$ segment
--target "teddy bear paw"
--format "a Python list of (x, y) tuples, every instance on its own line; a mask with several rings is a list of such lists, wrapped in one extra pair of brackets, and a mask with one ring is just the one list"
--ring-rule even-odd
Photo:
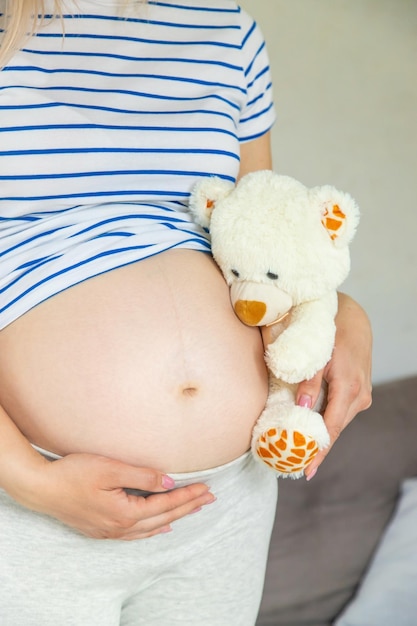
[(266, 355), (267, 364), (274, 376), (288, 383), (297, 383), (303, 380), (310, 379), (327, 361), (327, 354), (318, 359), (317, 351), (311, 350), (307, 350), (306, 345), (301, 342), (288, 345), (287, 341), (280, 337), (273, 345), (269, 346)]
[(319, 446), (316, 440), (309, 436), (307, 436), (296, 430), (290, 430), (273, 427), (261, 435), (258, 439), (254, 447), (255, 454), (267, 465), (281, 475), (296, 478), (300, 477), (306, 468), (316, 455), (319, 450)]

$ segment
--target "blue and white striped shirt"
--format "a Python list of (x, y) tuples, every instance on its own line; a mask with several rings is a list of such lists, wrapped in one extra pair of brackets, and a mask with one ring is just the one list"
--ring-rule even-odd
[[(66, 0), (63, 20), (50, 18), (36, 36), (31, 37), (0, 73), (0, 329), (50, 296), (90, 277), (177, 246), (209, 251), (208, 235), (192, 222), (186, 209), (190, 190), (200, 176), (216, 175), (234, 182), (239, 168), (239, 144), (262, 135), (272, 126), (274, 115), (268, 60), (262, 35), (253, 20), (231, 0), (174, 0), (131, 2), (127, 10), (124, 2), (109, 0)], [(45, 2), (51, 11), (54, 2)]]

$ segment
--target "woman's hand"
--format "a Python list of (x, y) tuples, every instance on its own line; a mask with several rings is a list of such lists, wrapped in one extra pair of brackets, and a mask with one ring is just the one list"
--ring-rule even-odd
[(324, 418), (330, 437), (330, 446), (319, 452), (305, 472), (308, 481), (312, 478), (342, 431), (353, 419), (357, 413), (370, 407), (371, 401), (371, 381), (372, 335), (369, 320), (362, 308), (346, 294), (339, 294), (339, 308), (336, 320), (337, 328), (335, 346), (332, 358), (323, 370), (317, 373), (311, 380), (300, 383), (298, 388), (296, 400), (297, 404), (312, 407), (319, 396), (323, 378), (328, 386), (327, 405), (325, 409)]
[[(205, 484), (195, 484), (175, 489), (173, 480), (161, 472), (147, 468), (140, 468), (101, 456), (86, 454), (72, 454), (51, 463), (36, 453), (32, 458), (34, 463), (30, 482), (26, 471), (22, 477), (14, 477), (12, 490), (8, 490), (12, 497), (28, 508), (51, 516), (91, 538), (132, 540), (145, 538), (171, 530), (171, 523), (197, 510), (215, 499)], [(154, 495), (143, 497), (126, 493), (125, 488), (159, 492)], [(166, 494), (167, 489), (174, 489)]]

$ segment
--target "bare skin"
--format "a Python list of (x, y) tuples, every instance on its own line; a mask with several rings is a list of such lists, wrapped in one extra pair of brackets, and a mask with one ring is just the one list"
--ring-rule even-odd
[[(174, 486), (165, 471), (191, 470), (196, 461), (191, 456), (188, 467), (180, 467), (177, 459), (171, 459), (162, 473), (153, 462), (149, 467), (142, 467), (139, 458), (135, 459), (132, 450), (122, 449), (117, 460), (109, 453), (105, 441), (101, 452), (99, 448), (90, 454), (86, 443), (79, 439), (77, 452), (64, 449), (61, 441), (54, 447), (53, 432), (42, 438), (42, 430), (31, 430), (29, 416), (25, 411), (19, 412), (14, 399), (2, 386), (1, 391), (5, 401), (16, 413), (19, 429), (4, 409), (0, 411), (0, 486), (24, 506), (51, 515), (88, 536), (98, 538), (116, 538), (130, 540), (148, 537), (171, 529), (171, 523), (213, 501), (215, 497), (204, 484), (196, 484), (163, 493)], [(337, 340), (333, 358), (326, 368), (310, 381), (300, 384), (298, 398), (303, 401), (309, 397), (314, 404), (323, 377), (329, 382), (329, 402), (325, 416), (333, 442), (358, 411), (363, 410), (370, 402), (370, 370), (371, 336), (368, 319), (359, 305), (346, 296), (341, 296), (337, 323), (338, 327)], [(272, 167), (269, 134), (242, 146), (241, 163), (241, 176), (247, 172)], [(250, 417), (246, 418), (244, 435), (230, 456), (236, 456), (247, 448), (250, 434), (250, 423), (256, 420), (257, 404), (260, 410), (265, 392), (262, 371), (257, 367), (259, 385)], [(51, 463), (33, 449), (22, 430), (38, 439), (34, 442), (66, 455), (63, 459)], [(146, 498), (128, 495), (124, 490), (125, 486), (160, 493)], [(312, 476), (326, 454), (322, 453), (309, 468), (308, 477)], [(253, 340), (250, 336), (258, 359), (257, 345), (261, 345), (260, 338)], [(209, 455), (202, 465), (208, 467), (214, 458)], [(220, 451), (218, 462), (224, 462), (228, 459)]]
[(77, 452), (92, 453), (171, 473), (200, 471), (221, 465), (240, 456), (248, 449), (253, 426), (265, 403), (267, 392), (266, 372), (259, 330), (242, 325), (232, 311), (228, 289), (210, 255), (189, 250), (171, 250), (90, 279), (62, 292), (31, 310), (4, 329), (0, 336), (0, 402), (18, 427), (32, 443), (62, 456)]

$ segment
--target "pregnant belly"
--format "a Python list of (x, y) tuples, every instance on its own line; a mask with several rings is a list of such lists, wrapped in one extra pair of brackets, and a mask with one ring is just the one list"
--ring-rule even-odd
[(180, 472), (209, 468), (232, 460), (248, 449), (252, 428), (266, 401), (267, 380), (259, 331), (241, 325), (232, 311), (227, 288), (216, 266), (207, 254), (177, 249), (94, 278), (61, 293), (31, 310), (0, 333), (0, 403), (31, 442), (56, 453), (87, 452), (102, 454), (139, 465), (157, 467), (164, 471)]

